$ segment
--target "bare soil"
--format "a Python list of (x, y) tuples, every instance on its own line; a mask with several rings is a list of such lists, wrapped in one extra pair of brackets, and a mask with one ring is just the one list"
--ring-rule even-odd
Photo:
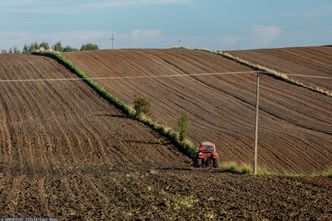
[[(332, 77), (332, 47), (322, 46), (317, 47), (304, 47), (288, 48), (266, 49), (249, 50), (237, 51), (230, 51), (230, 53), (252, 62), (289, 74), (313, 75), (318, 76), (328, 77)], [(296, 77), (290, 76), (290, 78), (298, 80), (308, 85), (325, 89), (326, 90), (332, 91), (332, 84), (331, 80), (321, 79), (323, 78), (318, 78)]]
[[(127, 103), (132, 104), (136, 94), (143, 95), (152, 102), (151, 113), (153, 119), (177, 129), (177, 119), (187, 112), (190, 116), (190, 126), (189, 137), (196, 143), (206, 140), (215, 142), (219, 148), (221, 156), (221, 161), (232, 161), (251, 164), (253, 156), (255, 111), (256, 77), (252, 74), (227, 75), (223, 76), (188, 76), (188, 74), (242, 71), (252, 70), (238, 63), (208, 52), (184, 49), (144, 50), (112, 50), (72, 53), (64, 53), (65, 56), (92, 77), (153, 76), (175, 75), (180, 74), (184, 77), (95, 80), (100, 84)], [(286, 82), (264, 75), (261, 81), (259, 148), (258, 165), (280, 172), (290, 171), (311, 173), (324, 170), (332, 166), (332, 98)]]
[(104, 174), (78, 173), (64, 175), (32, 176), (28, 175), (8, 176), (0, 179), (0, 216), (11, 217), (53, 217), (62, 220), (332, 220), (332, 181), (325, 178), (258, 177), (247, 175), (233, 175), (217, 171), (199, 170), (176, 170), (164, 170), (108, 172)]
[[(82, 81), (36, 81), (34, 82), (0, 82), (0, 162), (3, 166), (3, 171), (8, 174), (18, 174), (22, 173), (37, 174), (50, 171), (79, 169), (88, 170), (97, 166), (108, 168), (170, 167), (187, 165), (189, 160), (164, 138), (141, 123), (127, 118), (117, 109), (104, 100)], [(9, 80), (22, 79), (40, 79), (75, 78), (75, 76), (55, 61), (44, 57), (21, 55), (1, 56), (0, 57), (0, 78)]]

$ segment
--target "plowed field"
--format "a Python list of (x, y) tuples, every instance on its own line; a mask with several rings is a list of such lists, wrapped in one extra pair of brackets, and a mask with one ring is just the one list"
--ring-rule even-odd
[[(189, 170), (189, 160), (181, 154), (163, 138), (138, 122), (128, 119), (120, 112), (102, 99), (82, 81), (43, 81), (47, 79), (66, 79), (76, 77), (61, 65), (51, 59), (36, 56), (16, 55), (6, 56), (0, 55), (0, 62), (0, 192), (0, 217), (50, 217), (62, 220), (264, 220), (330, 220), (332, 216), (332, 184), (330, 179), (324, 178), (257, 177), (246, 175), (231, 175), (218, 170)], [(27, 79), (39, 79), (31, 82)]]
[[(286, 73), (290, 74), (313, 75), (328, 77), (332, 77), (332, 47), (322, 46), (320, 47), (303, 47), (291, 48), (269, 49), (246, 50), (244, 51), (231, 51), (230, 53), (252, 62)], [(332, 91), (332, 84), (331, 80), (327, 80), (318, 78), (296, 77), (291, 76), (290, 78), (296, 79), (308, 85), (323, 88), (326, 90)]]
[[(43, 171), (47, 173), (54, 170), (62, 169), (73, 169), (88, 170), (96, 167), (105, 168), (168, 167), (186, 165), (187, 158), (181, 154), (166, 140), (142, 124), (127, 118), (118, 110), (105, 101), (82, 81), (41, 81), (27, 82), (8, 81), (0, 83), (0, 161), (3, 165), (3, 170), (8, 173), (22, 173), (37, 174)], [(27, 79), (50, 79), (76, 77), (54, 60), (42, 57), (17, 55), (5, 56), (1, 55), (0, 60), (0, 78), (8, 80)]]
[(62, 220), (332, 220), (332, 184), (330, 180), (318, 178), (257, 177), (249, 176), (233, 175), (215, 172), (182, 170), (176, 171), (166, 171), (153, 170), (149, 172), (145, 171), (109, 172), (105, 174), (69, 174), (65, 176), (54, 175), (50, 176), (31, 176), (23, 175), (0, 178), (0, 216), (11, 217), (53, 217)]
[[(167, 49), (163, 50), (115, 50), (79, 53), (64, 53), (66, 57), (92, 77), (155, 76), (150, 78), (95, 80), (100, 84), (127, 103), (132, 104), (134, 95), (139, 94), (148, 98), (152, 102), (151, 117), (163, 123), (177, 129), (177, 119), (185, 113), (189, 113), (191, 118), (189, 137), (197, 143), (204, 140), (214, 141), (220, 149), (221, 161), (233, 161), (251, 164), (253, 156), (255, 109), (255, 100), (256, 78), (253, 74), (246, 74), (215, 76), (185, 76), (191, 74), (218, 72), (247, 71), (251, 69), (217, 55), (208, 52), (183, 49)], [(332, 98), (264, 75), (261, 80), (261, 91), (259, 153), (258, 161), (261, 166), (281, 172), (287, 171), (306, 172), (320, 171), (332, 166)], [(182, 75), (186, 77), (157, 78), (165, 75)]]

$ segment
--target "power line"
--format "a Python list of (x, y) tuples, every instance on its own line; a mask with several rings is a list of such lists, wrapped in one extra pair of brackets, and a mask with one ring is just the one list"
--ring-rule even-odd
[[(236, 71), (232, 72), (219, 72), (205, 73), (183, 74), (179, 74), (157, 75), (152, 75), (132, 76), (128, 76), (108, 77), (110, 76), (101, 77), (79, 78), (80, 77), (70, 78), (52, 78), (46, 79), (48, 78), (30, 79), (0, 79), (0, 83), (21, 82), (47, 82), (68, 81), (76, 81), (92, 79), (93, 80), (111, 80), (132, 79), (154, 78), (163, 78), (180, 77), (201, 76), (214, 76), (227, 75), (248, 74), (253, 74), (258, 72), (261, 73), (268, 73), (270, 72), (258, 71)], [(285, 74), (288, 76), (306, 77), (309, 78), (330, 79), (332, 79), (332, 77), (323, 76), (315, 75), (290, 74)]]
[(223, 72), (207, 73), (187, 74), (174, 74), (162, 75), (158, 75), (152, 76), (154, 75), (133, 76), (129, 76), (109, 77), (101, 77), (81, 78), (77, 78), (79, 77), (73, 78), (63, 78), (43, 79), (0, 79), (0, 83), (19, 82), (42, 82), (63, 81), (76, 81), (92, 79), (93, 80), (108, 80), (127, 79), (131, 79), (152, 78), (159, 78), (180, 77), (201, 76), (226, 75), (245, 74), (250, 74), (257, 73), (257, 71), (238, 71), (236, 72)]

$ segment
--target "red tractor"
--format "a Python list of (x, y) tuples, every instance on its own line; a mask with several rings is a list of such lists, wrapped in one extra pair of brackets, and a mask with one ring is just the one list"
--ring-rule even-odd
[(216, 145), (210, 142), (202, 142), (197, 153), (196, 154), (193, 161), (194, 167), (211, 167), (218, 168), (219, 166), (219, 156), (216, 150)]

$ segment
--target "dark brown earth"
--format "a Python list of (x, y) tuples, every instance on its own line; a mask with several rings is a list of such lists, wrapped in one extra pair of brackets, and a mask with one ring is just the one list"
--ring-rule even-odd
[(55, 217), (61, 220), (332, 220), (332, 182), (326, 178), (257, 177), (246, 175), (233, 175), (219, 172), (180, 170), (152, 170), (146, 171), (109, 172), (105, 174), (78, 173), (65, 175), (31, 176), (27, 175), (9, 176), (0, 179), (0, 216), (11, 217)]
[[(230, 53), (252, 62), (289, 74), (313, 75), (315, 76), (332, 77), (332, 47), (322, 46), (317, 47), (304, 47), (288, 48), (266, 49), (249, 50), (239, 51), (231, 51)], [(308, 85), (325, 89), (326, 90), (332, 91), (332, 81), (320, 78), (315, 78), (299, 77), (289, 76), (289, 78), (295, 79)]]
[[(152, 102), (151, 113), (152, 118), (177, 129), (177, 119), (185, 113), (189, 113), (191, 121), (189, 136), (195, 143), (207, 140), (217, 143), (221, 154), (221, 161), (233, 161), (252, 165), (254, 138), (256, 77), (252, 74), (245, 74), (218, 76), (188, 76), (188, 74), (243, 71), (251, 71), (251, 69), (233, 61), (224, 58), (218, 55), (203, 51), (183, 49), (173, 49), (155, 50), (113, 50), (73, 53), (64, 53), (66, 57), (92, 77), (155, 76), (152, 78), (95, 80), (112, 93), (129, 104), (133, 103), (134, 95), (138, 94), (146, 97)], [(259, 165), (279, 172), (290, 171), (310, 173), (325, 170), (332, 166), (332, 98), (322, 94), (267, 76), (262, 76), (261, 83), (259, 147), (259, 154), (258, 159)], [(166, 75), (181, 75), (186, 77), (155, 78)]]
[[(88, 168), (98, 166), (115, 168), (159, 167), (183, 166), (188, 164), (188, 159), (177, 151), (167, 140), (137, 121), (130, 120), (116, 108), (104, 100), (82, 81), (37, 81), (33, 82), (0, 82), (0, 160), (3, 164), (7, 173), (25, 173), (38, 174), (37, 170), (52, 171), (61, 168)], [(0, 55), (0, 78), (9, 80), (22, 79), (38, 79), (75, 78), (75, 76), (54, 60), (42, 57), (22, 55), (12, 55), (6, 56)]]

